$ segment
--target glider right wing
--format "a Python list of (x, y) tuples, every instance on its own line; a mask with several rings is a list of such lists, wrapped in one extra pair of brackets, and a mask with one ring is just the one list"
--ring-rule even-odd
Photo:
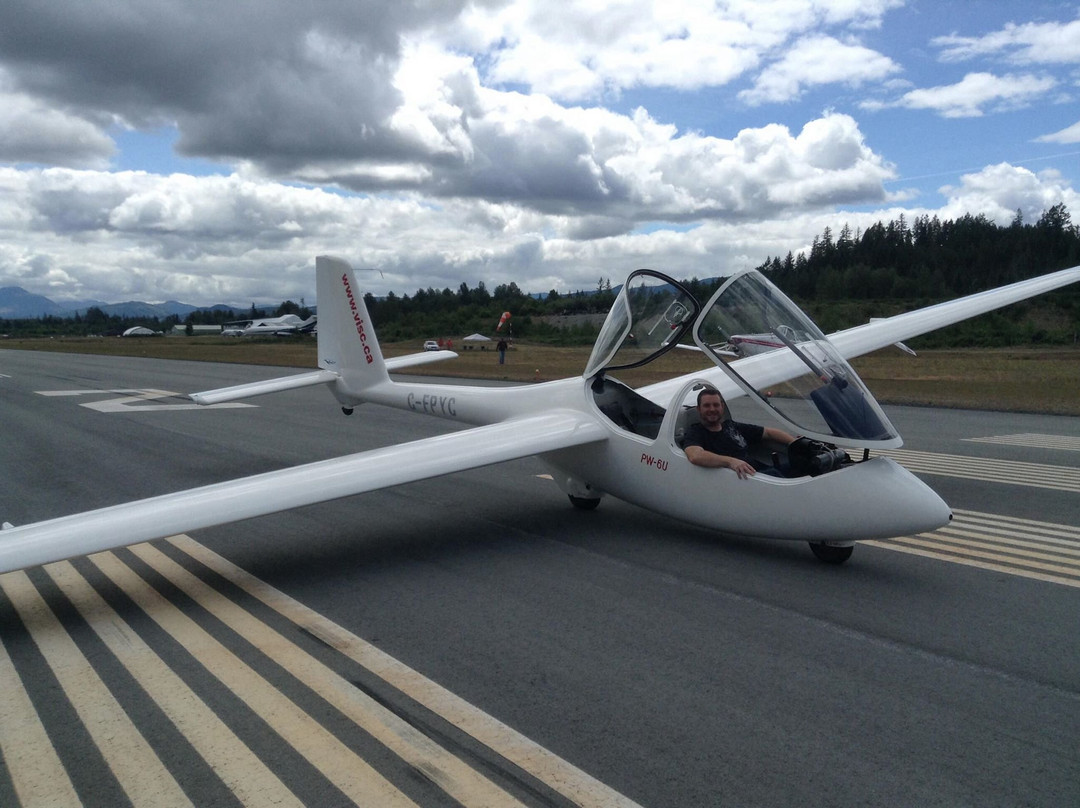
[(580, 412), (558, 410), (302, 465), (21, 526), (6, 526), (0, 533), (0, 573), (180, 533), (313, 504), (527, 456), (604, 440), (609, 432), (593, 418)]

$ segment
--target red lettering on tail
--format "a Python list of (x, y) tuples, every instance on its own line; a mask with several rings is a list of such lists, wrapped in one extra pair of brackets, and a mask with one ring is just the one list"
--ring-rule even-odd
[(363, 319), (361, 318), (347, 274), (342, 274), (342, 280), (350, 306), (356, 330), (361, 342), (366, 361), (369, 365), (374, 361), (371, 349), (367, 344), (367, 338)]

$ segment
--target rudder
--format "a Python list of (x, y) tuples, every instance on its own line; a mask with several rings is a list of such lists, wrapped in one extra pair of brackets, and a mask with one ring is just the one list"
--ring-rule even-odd
[(316, 274), (318, 314), (318, 361), (321, 368), (337, 373), (340, 380), (331, 388), (343, 405), (350, 406), (360, 402), (358, 396), (364, 390), (389, 379), (382, 353), (359, 286), (356, 282), (353, 268), (343, 259), (330, 256), (317, 256), (316, 261)]

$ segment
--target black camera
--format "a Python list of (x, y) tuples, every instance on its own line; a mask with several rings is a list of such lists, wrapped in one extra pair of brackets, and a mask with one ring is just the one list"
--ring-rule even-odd
[(788, 461), (793, 473), (797, 475), (817, 476), (837, 469), (852, 462), (846, 452), (829, 444), (803, 437), (792, 442), (788, 447)]

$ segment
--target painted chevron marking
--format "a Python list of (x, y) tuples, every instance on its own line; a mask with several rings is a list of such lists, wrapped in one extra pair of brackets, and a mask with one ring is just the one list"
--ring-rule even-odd
[(882, 548), (1080, 588), (1080, 527), (963, 510), (955, 510), (953, 523), (934, 532), (887, 540), (864, 541), (859, 543)]
[(892, 458), (912, 472), (945, 476), (1080, 493), (1080, 468), (1055, 465), (906, 450), (886, 450), (879, 453)]
[(962, 439), (969, 442), (996, 444), (1071, 451), (1080, 451), (1080, 436), (1065, 436), (1030, 433), (1015, 434)]

